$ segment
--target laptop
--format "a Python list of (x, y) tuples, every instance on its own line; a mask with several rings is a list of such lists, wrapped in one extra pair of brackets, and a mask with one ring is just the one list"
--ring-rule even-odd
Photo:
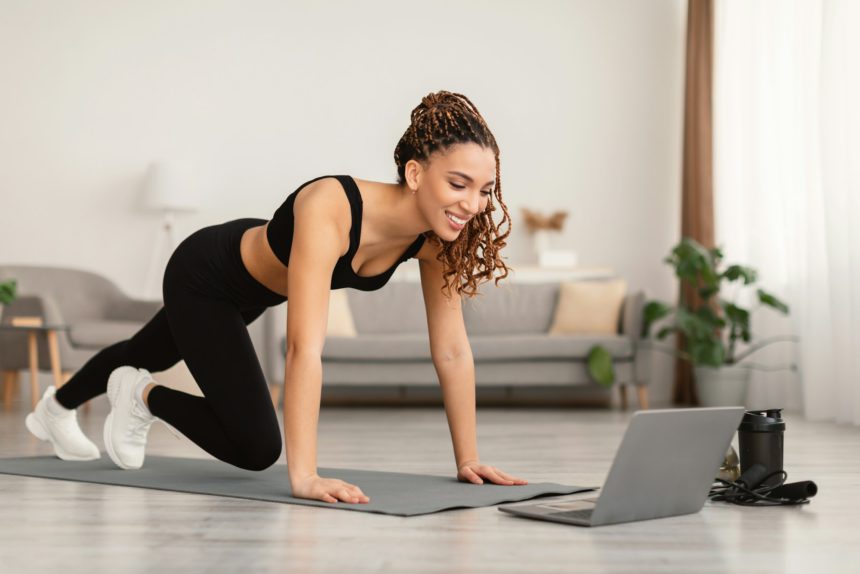
[(618, 449), (606, 480), (598, 497), (575, 500), (499, 506), (500, 511), (528, 518), (585, 526), (596, 526), (696, 513), (702, 508), (745, 411), (742, 406), (635, 411)]

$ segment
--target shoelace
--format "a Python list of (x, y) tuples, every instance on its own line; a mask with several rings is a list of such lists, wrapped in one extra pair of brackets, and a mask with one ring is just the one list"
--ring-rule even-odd
[(158, 421), (162, 422), (167, 428), (170, 433), (178, 440), (180, 440), (182, 435), (171, 426), (161, 419), (153, 415), (144, 413), (141, 407), (137, 404), (133, 402), (132, 409), (132, 414), (142, 419), (139, 423), (134, 425), (131, 429), (132, 434), (140, 440), (144, 440), (149, 427), (155, 422)]
[[(135, 426), (132, 430), (135, 435), (143, 438), (147, 429), (153, 422), (158, 421), (162, 422), (167, 428), (170, 433), (178, 440), (181, 440), (182, 436), (179, 432), (170, 425), (161, 419), (151, 414), (151, 412), (148, 414), (152, 416), (152, 420), (147, 420)], [(132, 411), (143, 419), (149, 418), (136, 403), (133, 403)], [(144, 369), (139, 369), (150, 381), (155, 382), (148, 370)]]
[(144, 439), (149, 428), (155, 419), (153, 417), (146, 415), (137, 403), (133, 403), (131, 410), (132, 415), (138, 418), (138, 423), (132, 424), (130, 430), (132, 435), (141, 440)]

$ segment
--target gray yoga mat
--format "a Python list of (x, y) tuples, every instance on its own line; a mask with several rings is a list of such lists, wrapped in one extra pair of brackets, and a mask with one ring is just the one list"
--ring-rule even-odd
[(430, 475), (319, 467), (317, 472), (322, 476), (340, 479), (358, 486), (371, 499), (366, 505), (340, 502), (333, 503), (292, 497), (285, 464), (277, 464), (263, 471), (247, 471), (217, 460), (147, 455), (143, 467), (136, 470), (123, 470), (113, 464), (104, 452), (101, 459), (93, 461), (65, 461), (53, 456), (0, 458), (0, 473), (35, 477), (193, 493), (404, 516), (411, 516), (461, 508), (472, 508), (521, 501), (542, 496), (569, 494), (594, 490), (596, 488), (547, 483), (508, 486), (485, 483), (480, 485), (458, 481), (455, 476)]

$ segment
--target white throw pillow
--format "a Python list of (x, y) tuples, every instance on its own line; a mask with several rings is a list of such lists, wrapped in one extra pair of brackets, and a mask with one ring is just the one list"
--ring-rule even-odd
[(559, 298), (553, 322), (548, 335), (577, 334), (617, 334), (619, 317), (626, 291), (626, 281), (622, 279), (615, 280), (564, 282), (560, 284)]
[(345, 289), (330, 290), (328, 319), (327, 326), (327, 335), (331, 336), (352, 337), (356, 337), (357, 334)]

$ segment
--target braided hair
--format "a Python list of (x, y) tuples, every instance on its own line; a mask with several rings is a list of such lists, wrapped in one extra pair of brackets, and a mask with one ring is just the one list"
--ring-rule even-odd
[[(486, 209), (469, 220), (466, 226), (454, 241), (442, 240), (433, 230), (425, 232), (426, 239), (441, 248), (437, 258), (443, 265), (444, 287), (450, 296), (452, 288), (471, 297), (476, 296), (479, 283), (492, 279), (495, 269), (501, 269), (503, 274), (495, 278), (495, 284), (507, 276), (509, 270), (500, 255), (511, 229), (510, 215), (501, 195), (499, 148), (486, 122), (472, 102), (465, 95), (444, 91), (427, 94), (411, 114), (411, 123), (394, 149), (394, 158), (397, 169), (399, 186), (405, 184), (405, 164), (412, 159), (424, 164), (434, 152), (444, 150), (456, 144), (473, 142), (494, 152), (496, 167), (494, 194), (503, 214), (498, 226), (492, 220), (491, 213), (496, 210), (491, 196)], [(499, 227), (506, 223), (507, 231), (500, 233)]]

